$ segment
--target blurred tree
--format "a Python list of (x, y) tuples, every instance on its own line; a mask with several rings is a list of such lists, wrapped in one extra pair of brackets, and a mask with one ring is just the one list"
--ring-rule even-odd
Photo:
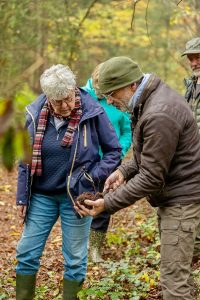
[[(200, 29), (200, 18), (199, 14), (200, 4), (199, 0), (186, 0), (182, 1), (174, 0), (150, 0), (73, 0), (56, 0), (56, 6), (54, 0), (25, 0), (21, 1), (15, 0), (0, 0), (0, 7), (0, 88), (1, 92), (0, 99), (0, 121), (3, 125), (0, 130), (1, 144), (3, 143), (3, 133), (8, 130), (15, 137), (15, 131), (20, 136), (21, 121), (20, 116), (25, 105), (34, 98), (32, 90), (36, 95), (40, 93), (39, 78), (44, 69), (53, 64), (62, 63), (70, 65), (77, 75), (78, 84), (83, 86), (97, 64), (113, 56), (126, 55), (138, 61), (142, 66), (144, 72), (154, 72), (182, 93), (184, 89), (181, 79), (188, 74), (187, 63), (179, 56), (183, 50), (185, 42), (192, 37), (199, 35)], [(21, 95), (26, 82), (30, 96), (26, 93), (27, 101)], [(17, 145), (21, 144), (18, 137)], [(15, 152), (20, 153), (16, 147)]]

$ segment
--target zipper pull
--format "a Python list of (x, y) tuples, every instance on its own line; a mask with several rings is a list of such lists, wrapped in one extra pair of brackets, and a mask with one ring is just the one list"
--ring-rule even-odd
[(57, 140), (59, 140), (60, 128), (57, 132)]
[(87, 128), (85, 124), (84, 126), (83, 134), (84, 142), (84, 148), (88, 147), (87, 146)]

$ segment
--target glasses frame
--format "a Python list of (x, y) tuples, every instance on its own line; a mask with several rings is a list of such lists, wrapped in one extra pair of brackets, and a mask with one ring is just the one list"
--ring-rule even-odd
[[(66, 103), (67, 104), (71, 103), (74, 99), (73, 95), (68, 95), (66, 98), (61, 100), (49, 99), (48, 100), (53, 106), (57, 106), (58, 107), (62, 105), (62, 103)], [(67, 99), (68, 98), (70, 99)]]
[[(115, 97), (112, 96), (112, 94), (116, 91), (114, 91), (109, 94), (102, 94), (103, 97), (106, 98), (106, 101), (109, 97), (113, 102), (114, 104), (113, 105), (115, 106), (119, 109), (123, 111), (130, 112), (130, 109), (126, 102), (128, 102), (124, 99), (119, 99)], [(121, 108), (118, 107), (117, 106), (118, 102), (119, 103), (122, 105)], [(124, 106), (125, 110), (124, 109), (122, 110), (122, 106), (123, 108)]]
[(115, 98), (113, 97), (112, 96), (113, 92), (114, 93), (114, 91), (109, 94), (101, 94), (105, 99), (106, 97), (106, 99), (110, 97)]

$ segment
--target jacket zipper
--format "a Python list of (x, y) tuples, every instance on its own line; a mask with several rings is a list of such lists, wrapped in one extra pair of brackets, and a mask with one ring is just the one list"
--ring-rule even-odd
[[(27, 221), (26, 220), (30, 204), (31, 193), (31, 189), (33, 181), (33, 176), (30, 175), (30, 188), (28, 198), (28, 202), (25, 215), (24, 217), (23, 224)], [(33, 116), (30, 112), (26, 106), (26, 111), (28, 112), (32, 119), (34, 126), (34, 137), (36, 133), (36, 126), (35, 121)], [(30, 166), (28, 163), (26, 166), (27, 174), (29, 171)], [(29, 174), (28, 175), (29, 177)]]
[(77, 143), (76, 143), (74, 155), (70, 171), (67, 182), (67, 190), (73, 204), (75, 205), (75, 202), (72, 195), (71, 196), (70, 187), (70, 182), (74, 166), (77, 152), (78, 144), (80, 130), (79, 129), (79, 125), (78, 128), (78, 132)]
[(60, 128), (57, 132), (57, 138), (56, 136), (57, 142), (59, 140), (60, 130)]
[(83, 136), (84, 138), (84, 146), (86, 149), (87, 145), (87, 128), (85, 124), (84, 126)]

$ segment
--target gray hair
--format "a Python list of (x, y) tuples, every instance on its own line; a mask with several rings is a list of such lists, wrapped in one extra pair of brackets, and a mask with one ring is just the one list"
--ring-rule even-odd
[(76, 83), (75, 76), (69, 67), (61, 64), (56, 64), (58, 65), (54, 65), (48, 69), (46, 69), (40, 78), (40, 83), (42, 90), (47, 97), (48, 98), (54, 100), (60, 100), (68, 96), (68, 95), (70, 91), (75, 89)]

